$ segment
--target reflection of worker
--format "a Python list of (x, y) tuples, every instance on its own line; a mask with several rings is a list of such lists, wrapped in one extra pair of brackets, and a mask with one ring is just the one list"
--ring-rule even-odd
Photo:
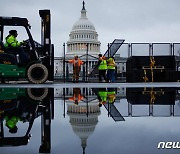
[(107, 61), (107, 82), (114, 82), (115, 80), (115, 69), (116, 65), (113, 57), (110, 57)]
[(98, 68), (99, 72), (99, 82), (103, 81), (102, 80), (102, 76), (106, 82), (106, 76), (107, 64), (106, 59), (103, 55), (102, 57), (102, 54), (99, 54)]
[(78, 56), (75, 56), (74, 59), (68, 61), (68, 62), (73, 64), (73, 82), (78, 82), (79, 78), (79, 74), (81, 69), (81, 65), (82, 65), (85, 63), (79, 59)]
[(116, 96), (116, 92), (114, 88), (108, 88), (107, 97), (109, 103), (112, 104), (115, 102)]
[(9, 49), (9, 53), (10, 51), (11, 53), (16, 55), (19, 54), (20, 58), (20, 59), (22, 62), (22, 64), (25, 64), (29, 58), (28, 59), (28, 55), (24, 52), (23, 48), (21, 48), (21, 46), (27, 44), (24, 42), (18, 42), (16, 38), (18, 34), (16, 30), (11, 30), (10, 29), (9, 34), (6, 38), (6, 40), (5, 47)]
[(107, 92), (106, 88), (100, 88), (98, 92), (99, 108), (100, 107), (104, 104), (106, 104), (107, 100)]
[(81, 91), (80, 88), (73, 88), (73, 97), (70, 97), (69, 100), (74, 101), (74, 104), (78, 105), (79, 101), (81, 101), (84, 97), (85, 96), (81, 95)]
[(20, 119), (19, 117), (15, 116), (9, 116), (11, 117), (5, 116), (6, 124), (6, 125), (9, 129), (9, 132), (12, 133), (16, 133), (18, 129), (16, 125), (17, 125), (17, 124)]

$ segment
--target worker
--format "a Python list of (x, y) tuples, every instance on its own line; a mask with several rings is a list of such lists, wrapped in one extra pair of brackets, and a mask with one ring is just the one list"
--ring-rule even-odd
[(98, 66), (99, 74), (99, 82), (102, 82), (102, 76), (106, 82), (106, 76), (107, 64), (106, 59), (103, 55), (102, 57), (102, 54), (97, 55), (99, 56)]
[(16, 38), (17, 38), (18, 34), (16, 30), (10, 30), (9, 33), (10, 34), (6, 37), (5, 48), (7, 48), (9, 53), (16, 55), (19, 54), (20, 62), (18, 62), (24, 65), (27, 64), (28, 60), (29, 62), (29, 57), (27, 53), (25, 53), (22, 47), (23, 45), (27, 45), (26, 44), (23, 40), (23, 42), (18, 42)]
[(79, 79), (79, 74), (81, 69), (81, 65), (82, 65), (85, 63), (79, 59), (78, 56), (75, 56), (74, 59), (68, 61), (68, 62), (73, 64), (73, 82), (76, 82), (77, 83)]
[(10, 116), (12, 117), (5, 116), (6, 124), (6, 125), (9, 129), (9, 132), (12, 133), (16, 133), (18, 129), (16, 125), (17, 125), (18, 121), (20, 121), (20, 118), (16, 116)]
[(100, 88), (98, 91), (98, 97), (99, 103), (99, 107), (102, 107), (103, 104), (106, 104), (107, 100), (107, 92), (106, 88)]
[(81, 91), (80, 88), (73, 88), (73, 97), (70, 97), (69, 100), (74, 102), (75, 105), (78, 105), (79, 104), (79, 100), (80, 102), (84, 97), (85, 96), (81, 95)]
[(115, 102), (116, 96), (116, 92), (114, 88), (108, 88), (107, 94), (107, 98), (109, 103), (112, 104)]
[(112, 84), (115, 80), (115, 70), (116, 66), (115, 61), (113, 57), (110, 57), (107, 61), (107, 82), (112, 82)]

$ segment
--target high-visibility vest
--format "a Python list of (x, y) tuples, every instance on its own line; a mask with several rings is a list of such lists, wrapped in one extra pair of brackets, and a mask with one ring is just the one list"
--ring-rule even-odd
[(98, 66), (98, 70), (107, 70), (107, 64), (106, 60), (102, 59), (100, 65)]
[(10, 35), (6, 37), (6, 43), (3, 45), (6, 47), (10, 47), (17, 48), (21, 46), (21, 42), (18, 42), (15, 36), (11, 35)]
[(115, 69), (115, 62), (113, 58), (109, 58), (107, 61), (107, 69)]
[(114, 91), (111, 91), (107, 92), (107, 98), (108, 96), (109, 103), (113, 103), (115, 101), (116, 97), (116, 92)]
[(5, 116), (6, 122), (6, 126), (11, 129), (12, 129), (16, 126), (17, 122), (21, 119), (18, 117), (14, 116), (10, 118), (6, 117)]
[(107, 99), (107, 91), (99, 91), (98, 94), (102, 101), (104, 102), (105, 101), (106, 103)]
[(75, 67), (76, 65), (76, 63), (79, 67), (83, 64), (85, 63), (79, 59), (77, 60), (73, 59), (68, 61), (70, 62), (68, 63), (72, 63)]
[(82, 100), (84, 97), (80, 94), (76, 95), (73, 95), (73, 97), (70, 97), (69, 100), (73, 101), (77, 100), (78, 102)]

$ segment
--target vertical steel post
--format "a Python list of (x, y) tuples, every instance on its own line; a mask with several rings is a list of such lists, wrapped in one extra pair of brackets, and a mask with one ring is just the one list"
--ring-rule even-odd
[(108, 59), (110, 56), (110, 43), (108, 43)]
[(128, 57), (131, 57), (132, 55), (132, 44), (130, 43), (128, 43)]
[(132, 43), (128, 44), (130, 45), (130, 56), (132, 56)]
[(65, 88), (63, 88), (63, 93), (64, 105), (64, 112), (63, 115), (65, 119)]
[(89, 106), (88, 103), (89, 92), (88, 94), (88, 89), (86, 87), (86, 105), (87, 111), (86, 109), (87, 115), (88, 118), (89, 114), (89, 108), (88, 110)]
[(86, 45), (86, 80), (84, 81), (88, 82), (88, 42)]
[(64, 84), (66, 82), (65, 75), (65, 42), (63, 45), (63, 78)]
[(149, 43), (149, 56), (151, 56), (151, 49), (152, 45), (153, 44)]

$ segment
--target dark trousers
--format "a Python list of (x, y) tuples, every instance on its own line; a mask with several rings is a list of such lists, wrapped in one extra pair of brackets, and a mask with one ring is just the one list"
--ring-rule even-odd
[(102, 76), (106, 82), (106, 70), (99, 70), (99, 81), (102, 81)]
[(108, 69), (107, 74), (107, 82), (114, 82), (115, 80), (115, 69)]
[(25, 65), (29, 62), (29, 58), (28, 54), (24, 51), (24, 49), (20, 47), (21, 48), (10, 48), (8, 51), (8, 53), (13, 54), (16, 56), (18, 54), (19, 54), (19, 58), (20, 62), (19, 63), (23, 65)]

